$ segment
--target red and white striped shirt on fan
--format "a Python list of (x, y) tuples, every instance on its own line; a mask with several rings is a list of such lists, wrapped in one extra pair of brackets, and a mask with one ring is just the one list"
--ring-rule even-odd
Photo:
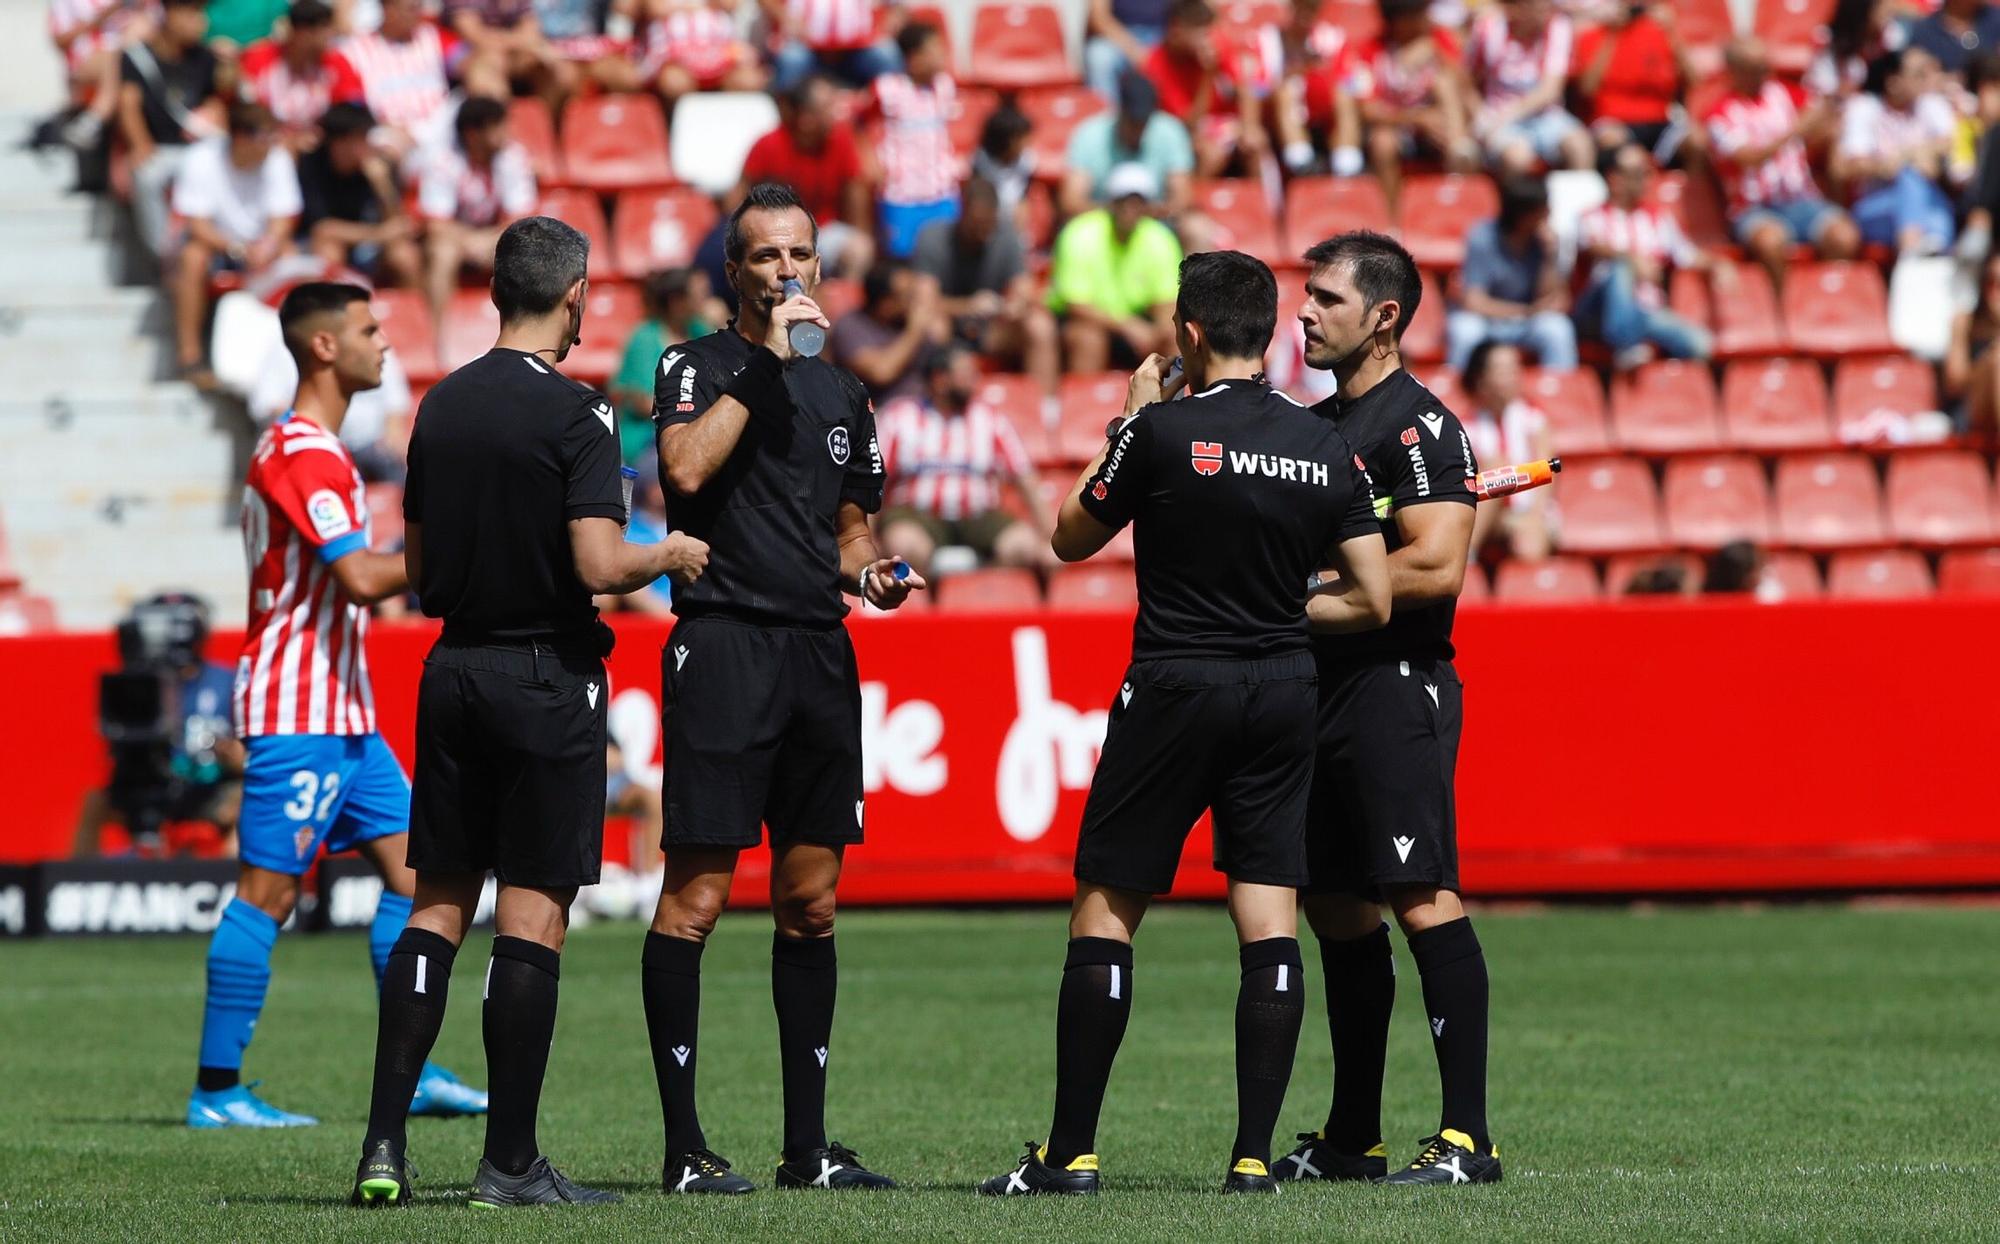
[(976, 398), (962, 415), (952, 416), (917, 398), (900, 398), (885, 405), (877, 418), (877, 434), (887, 476), (885, 505), (914, 508), (945, 521), (959, 521), (990, 512), (1000, 507), (1003, 482), (1031, 472), (1030, 456), (1012, 424), (992, 405)]
[(341, 51), (360, 77), (366, 103), (378, 123), (410, 129), (423, 126), (444, 106), (450, 91), (446, 65), (456, 38), (429, 23), (419, 24), (410, 39), (400, 42), (389, 39), (378, 31), (358, 35), (341, 43)]
[(1515, 37), (1504, 13), (1491, 8), (1474, 23), (1470, 34), (1467, 63), (1488, 107), (1503, 107), (1522, 97), (1544, 81), (1565, 79), (1569, 75), (1574, 44), (1573, 28), (1567, 16), (1555, 13), (1539, 38), (1527, 44)]
[[(59, 40), (75, 32), (80, 32), (64, 51), (68, 67), (73, 72), (81, 68), (88, 58), (102, 49), (123, 47), (127, 30), (142, 16), (158, 20), (151, 7), (128, 6), (123, 0), (49, 0), (49, 31), (52, 39)], [(95, 30), (84, 29), (109, 10), (111, 15)]]
[[(1667, 265), (1689, 265), (1699, 253), (1685, 235), (1675, 217), (1659, 204), (1644, 204), (1629, 210), (1607, 203), (1587, 211), (1580, 220), (1579, 244), (1582, 250), (1602, 248), (1621, 255), (1636, 256), (1664, 270)], [(1641, 303), (1652, 307), (1664, 305), (1664, 291), (1658, 281), (1641, 282), (1634, 288)]]
[(364, 86), (356, 71), (339, 52), (328, 51), (319, 64), (300, 74), (284, 58), (282, 45), (275, 40), (263, 40), (245, 49), (240, 60), (240, 69), (247, 95), (268, 108), (281, 125), (296, 130), (316, 126), (331, 103), (363, 101)]
[(718, 7), (714, 0), (671, 0), (663, 12), (659, 11), (646, 28), (642, 72), (647, 79), (656, 78), (669, 62), (681, 66), (704, 87), (715, 83), (749, 53), (738, 37), (735, 18), (727, 7)]
[(876, 153), (884, 174), (880, 199), (887, 204), (926, 204), (957, 197), (961, 164), (951, 141), (949, 122), (957, 106), (957, 87), (949, 75), (940, 74), (927, 86), (919, 86), (907, 74), (882, 74), (873, 84), (863, 119), (877, 128)]
[(815, 51), (840, 51), (857, 49), (875, 42), (877, 27), (876, 0), (787, 0), (786, 11), (800, 40)]
[[(1769, 80), (1756, 98), (1733, 93), (1719, 101), (1708, 113), (1706, 121), (1733, 216), (1755, 206), (1775, 205), (1822, 196), (1811, 172), (1806, 146), (1795, 134), (1806, 96), (1801, 87)], [(1736, 152), (1763, 146), (1784, 140), (1774, 155), (1756, 167), (1744, 168), (1733, 160)]]
[(312, 421), (288, 413), (259, 437), (243, 494), (241, 522), (250, 574), (248, 625), (236, 675), (234, 714), (239, 736), (315, 734), (360, 735), (376, 731), (376, 718), (364, 647), (370, 611), (347, 597), (331, 572), (334, 560), (368, 546), (368, 523), (362, 483), (347, 449), (338, 438)]

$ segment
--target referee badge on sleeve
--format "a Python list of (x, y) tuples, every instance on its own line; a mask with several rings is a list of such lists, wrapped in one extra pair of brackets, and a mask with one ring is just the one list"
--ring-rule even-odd
[(837, 426), (828, 433), (827, 444), (832, 461), (838, 465), (846, 465), (851, 455), (851, 445), (849, 433), (845, 426)]

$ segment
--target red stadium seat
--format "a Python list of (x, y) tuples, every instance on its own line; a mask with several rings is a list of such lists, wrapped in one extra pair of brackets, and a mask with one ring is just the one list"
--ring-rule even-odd
[(582, 341), (573, 349), (563, 364), (563, 371), (589, 384), (602, 387), (621, 365), (627, 340), (643, 317), (643, 305), (639, 287), (630, 283), (591, 284), (588, 292)]
[(586, 236), (591, 244), (588, 260), (588, 275), (592, 281), (613, 279), (618, 271), (610, 231), (597, 192), (580, 189), (554, 189), (544, 193), (538, 209), (539, 213), (568, 223)]
[(1672, 214), (1690, 240), (1699, 246), (1712, 249), (1729, 246), (1733, 240), (1729, 233), (1717, 189), (1712, 181), (1705, 177), (1691, 177), (1685, 172), (1674, 170), (1660, 173), (1654, 182), (1650, 192), (1652, 198)]
[(1711, 72), (1722, 65), (1721, 50), (1734, 35), (1733, 15), (1728, 0), (1680, 0), (1675, 9), (1679, 36), (1691, 54), (1697, 56), (1696, 74)]
[(1604, 590), (1607, 597), (1635, 599), (1658, 599), (1676, 594), (1652, 592), (1633, 593), (1629, 590), (1634, 580), (1644, 573), (1662, 567), (1672, 567), (1681, 573), (1681, 588), (1678, 595), (1691, 596), (1700, 594), (1705, 575), (1705, 566), (1702, 559), (1691, 554), (1627, 554), (1614, 557), (1607, 562), (1604, 572)]
[(906, 21), (912, 23), (923, 22), (938, 30), (945, 46), (949, 71), (956, 77), (962, 77), (958, 69), (957, 49), (953, 43), (952, 25), (945, 9), (933, 4), (907, 6), (904, 10)]
[(1821, 45), (1821, 30), (1831, 18), (1837, 5), (1837, 0), (1758, 0), (1754, 31), (1767, 45), (1772, 66), (1777, 73), (1796, 76), (1807, 68)]
[(1055, 456), (1053, 437), (1043, 418), (1043, 393), (1034, 378), (1021, 374), (999, 373), (985, 376), (975, 398), (1003, 415), (1016, 430), (1036, 467), (1061, 460)]
[(1824, 597), (1825, 589), (1817, 562), (1811, 554), (1791, 551), (1766, 552), (1757, 589), (1757, 599), (1791, 601), (1816, 600)]
[(509, 105), (509, 134), (528, 154), (537, 183), (545, 189), (565, 184), (557, 143), (555, 124), (545, 101), (538, 97), (528, 96), (513, 99)]
[(1523, 392), (1527, 400), (1547, 415), (1555, 451), (1559, 455), (1581, 456), (1608, 451), (1604, 390), (1596, 374), (1584, 367), (1564, 372), (1529, 368), (1524, 378)]
[(1473, 226), (1498, 215), (1499, 200), (1493, 182), (1481, 174), (1414, 175), (1406, 180), (1399, 200), (1403, 243), (1420, 265), (1429, 269), (1453, 269), (1463, 262), (1466, 235)]
[(1722, 396), (1724, 436), (1732, 446), (1756, 450), (1782, 450), (1826, 447), (1833, 443), (1825, 381), (1818, 365), (1806, 360), (1774, 358), (1731, 363), (1725, 372)]
[(1904, 599), (1931, 595), (1934, 589), (1929, 568), (1921, 554), (1907, 549), (1888, 549), (1875, 551), (1838, 553), (1831, 560), (1828, 576), (1828, 596), (1839, 599)]
[(1052, 573), (1048, 586), (1047, 604), (1052, 609), (1065, 612), (1103, 612), (1129, 614), (1136, 609), (1138, 597), (1133, 569), (1130, 564), (1101, 565), (1093, 563), (1060, 567)]
[(1090, 461), (1105, 443), (1105, 430), (1110, 420), (1123, 413), (1129, 374), (1122, 372), (1107, 372), (1094, 375), (1069, 375), (1064, 377), (1060, 390), (1061, 420), (1054, 450), (1063, 461), (1081, 463)]
[(1346, 33), (1350, 41), (1364, 41), (1380, 35), (1382, 26), (1378, 0), (1323, 0), (1319, 14), (1321, 21), (1335, 25)]
[(1928, 363), (1908, 356), (1888, 356), (1873, 359), (1845, 358), (1836, 367), (1833, 391), (1834, 418), (1837, 436), (1844, 443), (1869, 443), (1885, 439), (1910, 416), (1939, 409), (1934, 373)]
[(1287, 253), (1279, 238), (1276, 220), (1262, 188), (1256, 181), (1248, 179), (1209, 179), (1196, 182), (1193, 189), (1193, 207), (1208, 217), (1214, 227), (1212, 237), (1212, 250), (1237, 250), (1274, 263)]
[(1416, 364), (1433, 364), (1441, 362), (1445, 356), (1445, 298), (1441, 283), (1433, 278), (1427, 282), (1415, 317), (1406, 328), (1401, 347), (1404, 359)]
[(1029, 141), (1034, 154), (1036, 175), (1051, 180), (1059, 180), (1065, 171), (1068, 147), (1074, 130), (1085, 120), (1107, 109), (1109, 105), (1102, 97), (1087, 87), (1076, 85), (1059, 85), (1021, 92), (1017, 104), (1032, 126)]
[(1897, 348), (1888, 331), (1887, 293), (1880, 270), (1871, 263), (1856, 262), (1794, 264), (1788, 272), (1783, 291), (1784, 316), (1793, 348), (1799, 353), (1820, 357), (1895, 352)]
[(22, 583), (22, 574), (14, 560), (8, 542), (4, 525), (0, 523), (0, 593), (18, 590)]
[(500, 327), (498, 313), (486, 288), (465, 288), (455, 291), (447, 307), (445, 320), (439, 331), (438, 348), (442, 363), (447, 371), (455, 369), (487, 353), (493, 346)]
[(830, 322), (837, 322), (845, 314), (860, 307), (865, 299), (860, 281), (850, 278), (828, 278), (823, 280), (814, 292), (813, 299), (825, 314)]
[(430, 385), (446, 374), (438, 354), (437, 336), (426, 299), (419, 291), (399, 289), (377, 289), (371, 300), (371, 307), (391, 347), (397, 355), (412, 385)]
[[(1290, 18), (1290, 5), (1283, 0), (1225, 0), (1215, 6), (1218, 24), (1226, 23), (1226, 28), (1234, 30), (1255, 30), (1265, 26), (1282, 25)], [(1328, 4), (1329, 9), (1337, 6)]]
[(1773, 528), (1770, 491), (1761, 464), (1746, 455), (1680, 458), (1667, 464), (1663, 495), (1669, 543), (1683, 547), (1708, 551), (1740, 539), (1762, 545), (1769, 542)]
[(966, 87), (958, 90), (956, 107), (947, 124), (955, 150), (962, 156), (969, 156), (978, 146), (986, 121), (999, 106), (1000, 93), (988, 88)]
[(1039, 585), (1033, 573), (1020, 568), (988, 568), (950, 576), (936, 585), (938, 611), (944, 613), (959, 613), (1040, 609), (1042, 601)]
[(1492, 594), (1497, 602), (1512, 604), (1558, 604), (1596, 601), (1603, 595), (1596, 571), (1588, 560), (1571, 557), (1554, 557), (1539, 562), (1507, 561), (1500, 566)]
[(1462, 387), (1459, 375), (1446, 366), (1427, 368), (1416, 374), (1416, 378), (1430, 391), (1437, 401), (1464, 419), (1470, 417), (1472, 410), (1472, 398)]
[(1714, 383), (1705, 364), (1681, 361), (1664, 361), (1645, 365), (1617, 379), (1612, 392), (1612, 437), (1622, 449), (1651, 454), (1703, 451), (1720, 447)]
[(1456, 602), (1460, 605), (1489, 603), (1492, 598), (1492, 591), (1485, 568), (1475, 560), (1467, 567)]
[(1392, 216), (1379, 182), (1372, 176), (1342, 177), (1307, 177), (1295, 179), (1286, 187), (1284, 207), (1284, 235), (1291, 253), (1301, 253), (1317, 243), (1347, 230), (1366, 229), (1387, 233), (1393, 230)]
[(573, 98), (564, 109), (561, 132), (563, 160), (570, 184), (603, 190), (670, 185), (674, 180), (670, 163), (667, 122), (658, 100), (650, 94), (611, 94)]
[(1669, 308), (1688, 322), (1713, 331), (1715, 323), (1715, 309), (1707, 273), (1688, 269), (1675, 269), (1669, 284)]
[(2000, 596), (2000, 547), (1975, 550), (1958, 550), (1945, 553), (1940, 562), (1938, 583), (1939, 593), (1949, 595), (1977, 595)]
[(1637, 458), (1606, 458), (1561, 473), (1553, 484), (1561, 514), (1560, 544), (1564, 552), (1598, 554), (1659, 549), (1665, 545), (1659, 497), (1650, 468)]
[(1776, 476), (1775, 492), (1778, 542), (1807, 550), (1880, 545), (1886, 536), (1880, 489), (1872, 461), (1859, 453), (1837, 452), (1788, 456), (1780, 461)]
[(1760, 266), (1745, 264), (1733, 266), (1734, 281), (1727, 294), (1713, 293), (1713, 280), (1709, 282), (1713, 299), (1715, 354), (1722, 359), (1769, 356), (1790, 353), (1790, 348), (1775, 289), (1767, 271)]
[(1993, 480), (1981, 455), (1967, 450), (1946, 450), (1916, 452), (1892, 458), (1888, 471), (1886, 497), (1890, 536), (1897, 542), (1919, 546), (1984, 545), (2000, 537), (1995, 528)]
[(642, 278), (655, 270), (688, 265), (705, 237), (715, 225), (718, 211), (711, 200), (697, 190), (678, 188), (627, 191), (618, 197), (614, 211), (613, 228), (620, 274), (632, 279)]
[(0, 637), (53, 632), (59, 627), (53, 602), (45, 597), (18, 592), (0, 595)]
[(364, 494), (369, 525), (370, 549), (379, 552), (391, 552), (400, 548), (404, 537), (405, 525), (402, 507), (404, 490), (399, 484), (385, 482), (377, 482), (365, 485)]
[(985, 3), (974, 11), (970, 39), (972, 50), (965, 80), (977, 85), (1011, 88), (1075, 83), (1078, 76), (1070, 62), (1059, 8), (1049, 3)]

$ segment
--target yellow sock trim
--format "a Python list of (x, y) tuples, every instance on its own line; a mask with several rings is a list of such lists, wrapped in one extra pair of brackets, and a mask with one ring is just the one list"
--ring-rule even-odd
[(1386, 1158), (1388, 1155), (1385, 1143), (1379, 1142), (1364, 1152), (1363, 1156), (1368, 1157), (1379, 1157)]
[(1064, 1169), (1071, 1172), (1079, 1172), (1086, 1171), (1095, 1172), (1099, 1170), (1099, 1158), (1096, 1153), (1080, 1155), (1066, 1165)]
[(1262, 1176), (1268, 1177), (1269, 1173), (1265, 1163), (1255, 1159), (1243, 1158), (1236, 1161), (1232, 1167), (1232, 1173), (1245, 1175)]
[(1441, 1138), (1470, 1152), (1478, 1152), (1474, 1141), (1468, 1134), (1456, 1129), (1443, 1129), (1440, 1134)]

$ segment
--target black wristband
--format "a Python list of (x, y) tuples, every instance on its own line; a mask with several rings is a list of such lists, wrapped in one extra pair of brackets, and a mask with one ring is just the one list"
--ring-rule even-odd
[(747, 362), (732, 380), (724, 392), (747, 408), (754, 417), (768, 417), (789, 413), (791, 401), (784, 385), (782, 361), (766, 347), (760, 345), (754, 349)]

